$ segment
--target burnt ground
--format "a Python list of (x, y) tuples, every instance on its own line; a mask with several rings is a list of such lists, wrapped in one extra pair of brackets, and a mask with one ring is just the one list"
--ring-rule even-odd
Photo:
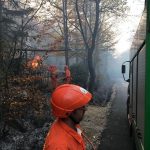
[[(96, 149), (103, 150), (132, 150), (132, 144), (130, 141), (128, 130), (126, 115), (126, 98), (127, 94), (126, 89), (128, 85), (120, 83), (113, 86), (112, 89), (111, 96), (104, 101), (108, 102), (104, 105), (90, 105), (84, 119), (81, 123), (81, 125), (90, 141), (95, 145)], [(8, 127), (9, 134), (2, 140), (0, 140), (0, 149), (5, 150), (10, 150), (22, 149), (27, 150), (31, 149), (36, 150), (41, 150), (43, 146), (45, 137), (50, 127), (52, 122), (51, 118), (47, 118), (48, 116), (50, 117), (49, 113), (49, 97), (48, 100), (43, 99), (41, 102), (42, 94), (38, 91), (36, 95), (32, 95), (32, 90), (26, 89), (21, 90), (15, 89), (18, 90), (18, 94), (33, 98), (28, 102), (32, 102), (32, 106), (35, 102), (35, 104), (41, 103), (39, 105), (36, 105), (39, 111), (38, 106), (41, 106), (42, 101), (48, 107), (42, 107), (45, 108), (40, 111), (42, 116), (41, 115), (40, 119), (37, 113), (32, 111), (32, 107), (31, 108), (31, 112), (27, 110), (27, 114), (28, 114), (32, 121), (21, 118), (21, 122), (23, 122), (27, 130), (28, 131), (24, 133), (20, 132), (12, 127)], [(92, 150), (91, 145), (86, 140), (87, 146), (86, 150)], [(46, 122), (42, 119), (45, 118)], [(14, 92), (13, 95), (17, 95)], [(28, 104), (27, 102), (27, 106), (31, 106)], [(29, 107), (24, 107), (27, 109)], [(42, 113), (44, 109), (43, 116)], [(14, 87), (13, 89), (12, 91), (14, 91)], [(30, 115), (34, 114), (34, 116)], [(14, 108), (13, 111), (14, 113)]]
[(125, 92), (127, 88), (127, 84), (123, 82), (118, 82), (120, 83), (116, 84), (116, 96), (113, 101), (112, 104), (112, 106), (110, 110), (110, 115), (108, 116), (107, 123), (105, 129), (102, 134), (101, 139), (101, 143), (98, 148), (98, 150), (134, 150), (134, 146), (131, 138), (129, 135), (129, 128), (127, 123), (126, 110), (126, 105), (127, 93)]

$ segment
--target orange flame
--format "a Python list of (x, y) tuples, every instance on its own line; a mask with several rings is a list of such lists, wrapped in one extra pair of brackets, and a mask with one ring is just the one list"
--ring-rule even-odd
[(41, 64), (42, 60), (41, 56), (37, 55), (36, 55), (33, 60), (30, 60), (27, 65), (27, 66), (32, 68), (35, 69)]
[(31, 64), (33, 69), (37, 68), (39, 64), (38, 63), (36, 60), (33, 60), (32, 63), (33, 64)]

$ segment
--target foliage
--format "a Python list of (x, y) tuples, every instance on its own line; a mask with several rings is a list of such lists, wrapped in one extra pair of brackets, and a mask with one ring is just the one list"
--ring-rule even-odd
[[(21, 132), (27, 132), (25, 131), (29, 129), (25, 127), (24, 123), (27, 121), (32, 125), (36, 126), (34, 127), (39, 127), (43, 126), (46, 121), (50, 119), (49, 108), (47, 107), (47, 103), (46, 98), (39, 89), (39, 87), (37, 87), (35, 83), (38, 79), (34, 76), (29, 75), (31, 76), (13, 77), (9, 78), (9, 80), (10, 88), (5, 90), (4, 89), (4, 88), (0, 90), (0, 95), (1, 103), (0, 108), (1, 114), (0, 121), (0, 125), (2, 129), (1, 138), (4, 136), (8, 136), (5, 133), (5, 128), (13, 128)], [(2, 123), (4, 123), (3, 127), (2, 128)]]
[(72, 76), (72, 81), (73, 83), (81, 86), (85, 88), (86, 88), (87, 84), (88, 76), (88, 69), (86, 64), (85, 63), (81, 63), (79, 64), (75, 64), (70, 67), (71, 72)]

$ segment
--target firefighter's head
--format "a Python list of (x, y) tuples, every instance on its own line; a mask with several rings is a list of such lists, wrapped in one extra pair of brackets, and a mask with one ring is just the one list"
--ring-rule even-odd
[(66, 65), (65, 64), (64, 70), (68, 69), (70, 68)]
[(92, 97), (91, 93), (86, 90), (83, 88), (79, 86), (71, 84), (65, 84), (56, 88), (52, 95), (51, 100), (52, 111), (55, 117), (61, 118), (65, 118), (70, 117), (74, 122), (78, 123), (82, 120), (84, 113), (86, 109), (87, 108), (85, 108), (88, 103), (91, 99)]

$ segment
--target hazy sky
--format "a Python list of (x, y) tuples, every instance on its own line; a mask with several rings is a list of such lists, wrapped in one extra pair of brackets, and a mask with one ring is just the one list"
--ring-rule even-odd
[(116, 43), (116, 50), (115, 55), (116, 57), (119, 56), (129, 49), (131, 45), (133, 37), (138, 26), (139, 22), (140, 19), (143, 11), (144, 5), (144, 1), (146, 0), (128, 0), (128, 5), (130, 9), (128, 13), (127, 11), (127, 17), (123, 22), (119, 23), (118, 24), (117, 29), (118, 27), (118, 33), (120, 33), (117, 38), (119, 40), (118, 43), (117, 45)]

